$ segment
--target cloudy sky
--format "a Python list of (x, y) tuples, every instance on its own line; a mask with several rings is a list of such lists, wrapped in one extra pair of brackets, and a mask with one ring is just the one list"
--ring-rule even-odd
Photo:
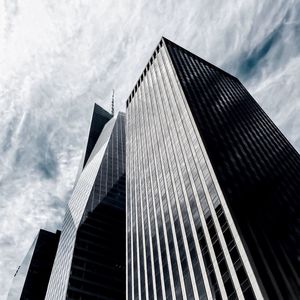
[(163, 35), (207, 60), (223, 68), (239, 78), (298, 150), (300, 146), (300, 6), (298, 1), (278, 0), (251, 1), (185, 0), (119, 1), (81, 0), (0, 0), (0, 226), (0, 300), (5, 299), (13, 276), (40, 227), (55, 231), (62, 221), (65, 203), (69, 198), (87, 133), (94, 101), (109, 110), (112, 88), (116, 90), (117, 110), (125, 110), (125, 101), (161, 36)]

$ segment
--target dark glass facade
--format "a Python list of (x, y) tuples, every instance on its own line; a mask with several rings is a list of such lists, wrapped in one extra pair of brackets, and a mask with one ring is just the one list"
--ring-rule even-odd
[[(34, 247), (28, 257), (24, 260), (25, 264), (22, 264), (15, 275), (16, 279), (8, 296), (8, 299), (37, 300), (41, 300), (45, 298), (48, 284), (56, 253), (60, 235), (60, 231), (53, 233), (41, 229), (33, 246)], [(19, 277), (24, 277), (24, 281)], [(24, 267), (27, 269), (22, 272)], [(28, 263), (28, 267), (24, 265)]]
[(299, 244), (300, 238), (299, 216), (300, 196), (300, 157), (297, 152), (244, 87), (239, 80), (225, 73), (171, 42), (167, 41), (167, 46), (174, 66), (200, 134), (234, 220), (238, 228), (248, 253), (260, 279), (266, 295), (271, 299), (296, 299), (300, 297), (299, 280), (300, 260)]
[[(124, 209), (119, 209), (104, 202), (99, 204), (95, 210), (89, 214), (85, 221), (80, 227), (77, 235), (72, 264), (67, 295), (67, 299), (125, 299), (125, 213)], [(122, 198), (124, 204), (125, 192), (120, 190), (125, 189), (125, 177), (118, 183), (119, 187), (115, 186), (114, 190), (109, 193), (108, 197), (112, 196), (115, 201), (116, 197), (115, 192), (120, 193), (119, 197)]]
[(163, 38), (159, 44), (127, 101), (126, 182), (127, 212), (127, 299), (261, 299), (296, 299), (300, 295), (298, 282), (299, 242), (300, 156), (237, 79), (182, 48)]

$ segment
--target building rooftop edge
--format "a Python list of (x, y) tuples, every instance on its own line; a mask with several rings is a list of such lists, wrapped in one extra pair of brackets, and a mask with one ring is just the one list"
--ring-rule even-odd
[(126, 100), (126, 108), (127, 108), (138, 87), (139, 87), (140, 81), (143, 80), (143, 77), (149, 67), (152, 63), (154, 57), (155, 59), (156, 55), (156, 54), (160, 47), (164, 44), (165, 44), (167, 48), (167, 44), (169, 44), (175, 47), (184, 51), (190, 55), (195, 57), (201, 61), (204, 64), (214, 69), (235, 80), (239, 81), (239, 79), (231, 74), (218, 67), (211, 63), (203, 59), (194, 53), (186, 49), (167, 38), (163, 36), (160, 39), (148, 61), (141, 74), (138, 78)]

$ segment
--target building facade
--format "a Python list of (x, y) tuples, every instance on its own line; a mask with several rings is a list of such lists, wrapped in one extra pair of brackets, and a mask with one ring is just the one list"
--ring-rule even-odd
[(164, 38), (160, 42), (127, 101), (126, 177), (127, 275), (127, 299), (299, 299), (299, 244), (300, 156), (242, 85), (239, 80)]
[(88, 300), (99, 299), (125, 299), (125, 263), (126, 259), (125, 224), (125, 114), (119, 113), (97, 175), (91, 192), (80, 224), (77, 233), (69, 279), (69, 283), (67, 291), (67, 299), (83, 299)]
[(65, 218), (63, 223), (61, 236), (45, 299), (120, 299), (125, 298), (125, 114), (119, 113), (115, 118), (100, 107), (95, 105), (89, 136), (86, 148), (71, 197), (67, 205)]
[(44, 230), (40, 230), (22, 263), (15, 274), (7, 300), (15, 300), (19, 299), (24, 300), (33, 299), (40, 300), (44, 299), (47, 289), (48, 284), (56, 253), (60, 235), (60, 230), (54, 233)]

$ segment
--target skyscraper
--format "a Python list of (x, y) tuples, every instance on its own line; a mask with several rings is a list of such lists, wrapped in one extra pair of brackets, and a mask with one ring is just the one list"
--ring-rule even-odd
[(299, 243), (300, 156), (243, 86), (239, 80), (168, 40), (163, 37), (127, 100), (126, 174), (127, 278), (127, 299), (299, 299)]
[(40, 230), (23, 261), (15, 274), (7, 300), (14, 300), (19, 299), (23, 300), (34, 299), (44, 299), (47, 289), (48, 283), (56, 253), (60, 235), (60, 230), (54, 233), (44, 230)]
[(65, 217), (62, 228), (62, 232), (45, 299), (120, 299), (125, 298), (125, 115), (121, 113), (114, 117), (99, 106), (95, 105), (90, 131), (86, 148), (75, 184), (72, 195), (67, 205)]

